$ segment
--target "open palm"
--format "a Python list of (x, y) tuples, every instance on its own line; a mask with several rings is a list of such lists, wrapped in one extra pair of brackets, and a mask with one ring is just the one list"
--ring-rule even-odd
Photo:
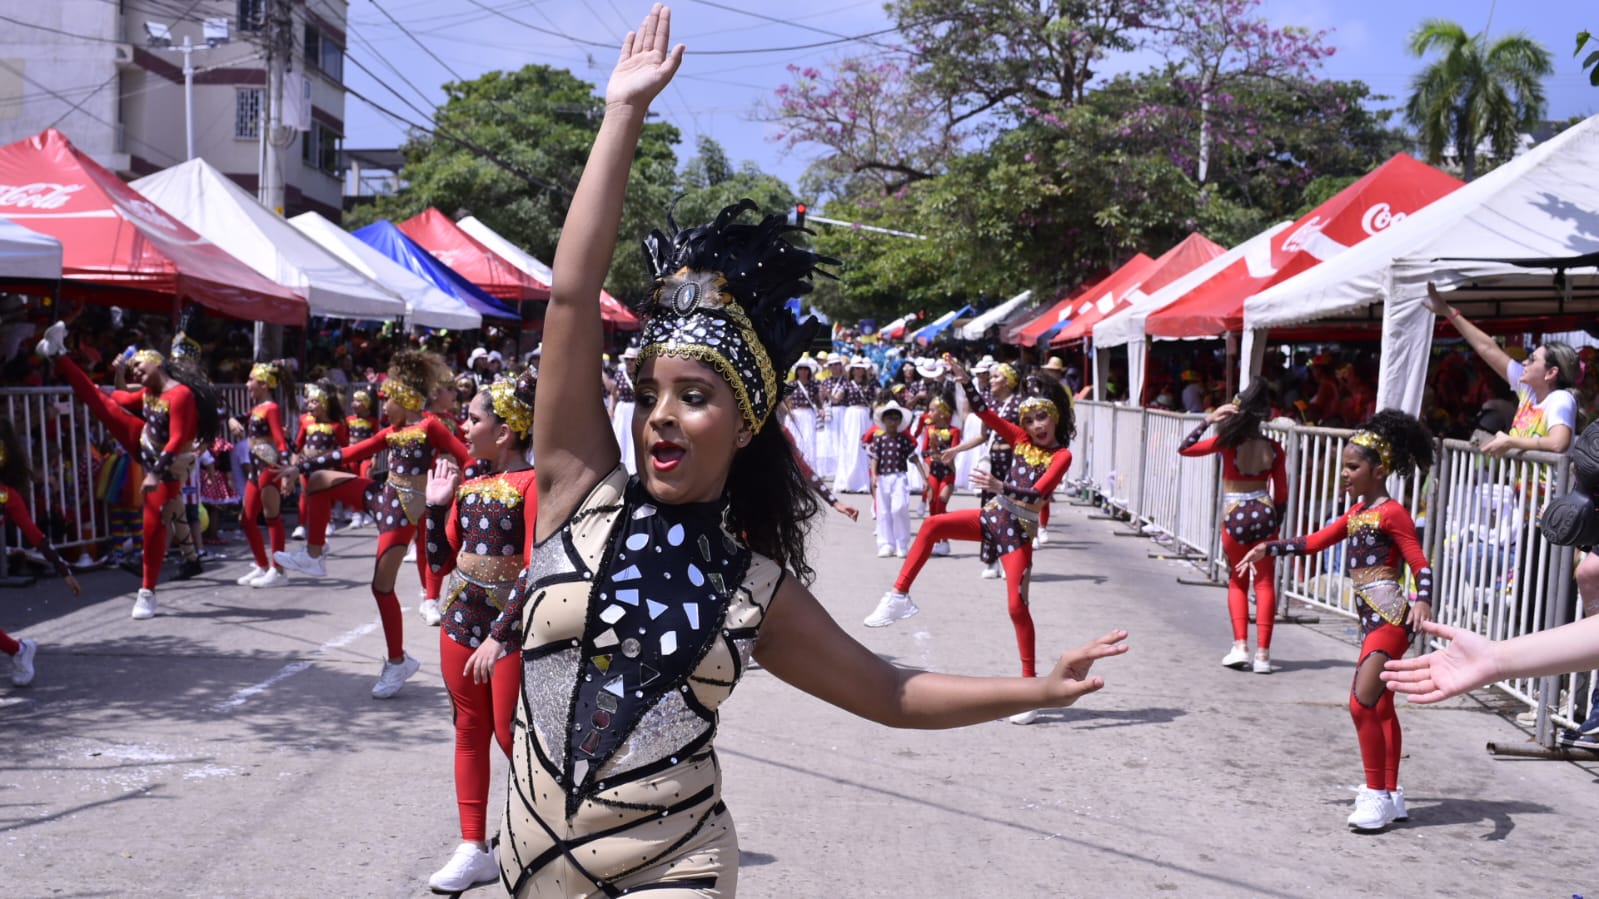
[(1388, 660), (1381, 676), (1391, 691), (1408, 694), (1409, 701), (1422, 704), (1437, 702), (1479, 687), (1496, 679), (1489, 650), (1489, 641), (1472, 632), (1427, 621), (1420, 626), (1422, 631), (1451, 640), (1445, 648), (1414, 658)]
[(670, 46), (670, 7), (656, 3), (637, 31), (628, 33), (606, 88), (606, 103), (646, 107), (670, 81), (680, 65), (685, 47), (680, 44), (675, 47)]

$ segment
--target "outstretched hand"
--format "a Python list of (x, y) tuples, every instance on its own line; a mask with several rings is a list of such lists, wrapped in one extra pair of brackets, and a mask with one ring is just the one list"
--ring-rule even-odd
[(1435, 703), (1495, 681), (1499, 678), (1490, 653), (1491, 641), (1473, 632), (1425, 620), (1419, 627), (1422, 631), (1451, 641), (1444, 648), (1413, 658), (1392, 659), (1386, 662), (1381, 677), (1390, 691), (1407, 694), (1410, 702), (1421, 704)]
[(1450, 306), (1443, 298), (1433, 282), (1429, 281), (1426, 286), (1428, 296), (1424, 302), (1428, 309), (1437, 315), (1446, 316), (1450, 314)]
[(670, 8), (657, 2), (637, 30), (628, 33), (606, 88), (607, 106), (623, 105), (645, 109), (671, 80), (681, 63), (685, 45), (670, 46)]
[(449, 506), (454, 500), (455, 494), (462, 481), (461, 472), (456, 460), (442, 453), (435, 462), (424, 490), (425, 501), (428, 505), (439, 506)]
[(1096, 660), (1125, 653), (1129, 648), (1122, 642), (1128, 635), (1127, 630), (1116, 630), (1101, 636), (1077, 648), (1064, 652), (1046, 679), (1046, 688), (1050, 698), (1046, 706), (1063, 708), (1073, 704), (1078, 698), (1101, 689), (1105, 684), (1102, 678), (1089, 676), (1090, 668)]

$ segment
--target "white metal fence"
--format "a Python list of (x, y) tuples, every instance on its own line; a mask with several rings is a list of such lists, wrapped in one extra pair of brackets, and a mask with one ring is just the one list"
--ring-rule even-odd
[[(1443, 441), (1431, 477), (1390, 482), (1389, 488), (1411, 511), (1434, 571), (1436, 620), (1500, 640), (1565, 623), (1577, 617), (1571, 550), (1548, 544), (1537, 526), (1543, 504), (1567, 489), (1569, 475), (1566, 457), (1544, 453), (1524, 453), (1513, 459), (1494, 459), (1459, 441)], [(1226, 578), (1220, 550), (1219, 462), (1216, 457), (1189, 459), (1176, 456), (1177, 445), (1202, 417), (1082, 401), (1077, 445), (1085, 451), (1084, 485), (1136, 526), (1166, 534), (1198, 558), (1213, 579)], [(1341, 454), (1351, 431), (1300, 427), (1270, 428), (1267, 433), (1284, 446), (1289, 485), (1282, 536), (1310, 534), (1339, 517), (1347, 506), (1339, 476)], [(1340, 545), (1316, 556), (1283, 559), (1277, 566), (1280, 602), (1294, 599), (1340, 615), (1355, 616), (1354, 598)], [(1538, 740), (1553, 746), (1556, 726), (1572, 726), (1583, 718), (1599, 672), (1554, 678), (1505, 680), (1495, 685), (1537, 710)]]

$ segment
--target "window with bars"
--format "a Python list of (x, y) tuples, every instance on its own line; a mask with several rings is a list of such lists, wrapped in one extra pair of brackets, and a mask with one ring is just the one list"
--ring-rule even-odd
[(342, 136), (330, 128), (319, 122), (313, 122), (311, 129), (302, 135), (302, 160), (303, 164), (331, 175), (339, 175), (339, 150)]
[(263, 89), (258, 88), (242, 88), (236, 90), (235, 139), (259, 139), (264, 97)]
[(264, 27), (265, 17), (265, 0), (237, 0), (237, 30), (241, 32), (260, 31)]
[(306, 23), (304, 30), (305, 63), (308, 68), (317, 70), (336, 82), (342, 83), (343, 48), (336, 43), (313, 24)]

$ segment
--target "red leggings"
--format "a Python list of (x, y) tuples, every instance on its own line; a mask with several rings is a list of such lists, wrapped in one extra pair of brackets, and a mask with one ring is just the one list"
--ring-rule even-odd
[(464, 670), (474, 650), (453, 640), (442, 628), (440, 632), (440, 662), (445, 682), (451, 698), (455, 731), (454, 771), (461, 836), (464, 841), (480, 842), (485, 840), (487, 806), (491, 775), (491, 742), (496, 742), (508, 758), (511, 752), (512, 724), (521, 683), (520, 653), (512, 652), (495, 662), (490, 683), (474, 683)]
[(1367, 704), (1359, 697), (1358, 682), (1360, 669), (1372, 654), (1379, 653), (1389, 659), (1402, 658), (1409, 647), (1410, 635), (1402, 626), (1385, 623), (1367, 634), (1362, 641), (1356, 683), (1352, 685), (1349, 706), (1356, 730), (1368, 789), (1393, 790), (1398, 787), (1398, 772), (1402, 749), (1402, 737), (1400, 723), (1394, 707), (1394, 695), (1373, 678), (1377, 685), (1373, 692), (1378, 692), (1375, 703)]
[[(334, 486), (317, 491), (308, 491), (309, 522), (306, 526), (308, 546), (323, 547), (333, 504), (341, 502), (352, 508), (366, 509), (365, 493), (372, 482), (366, 478), (352, 477)], [(382, 592), (374, 582), (371, 589), (377, 604), (386, 642), (387, 657), (391, 662), (403, 658), (403, 618), (398, 598), (391, 588)], [(415, 526), (408, 524), (379, 532), (375, 559), (381, 560), (389, 550), (406, 547), (415, 537), (417, 530)]]
[(256, 521), (263, 511), (262, 491), (269, 487), (279, 491), (280, 514), (266, 519), (266, 525), (274, 553), (285, 549), (285, 532), (281, 517), (282, 494), (275, 477), (271, 471), (262, 471), (255, 477), (247, 480), (243, 498), (241, 525), (257, 566), (265, 569), (275, 565), (267, 554), (265, 545)]
[[(1249, 582), (1247, 573), (1241, 574), (1236, 571), (1237, 564), (1256, 543), (1244, 544), (1237, 542), (1227, 531), (1222, 532), (1221, 541), (1228, 568), (1228, 607), (1234, 642), (1242, 642), (1247, 640)], [(1256, 609), (1257, 644), (1259, 649), (1269, 650), (1271, 641), (1276, 610), (1274, 583), (1275, 559), (1268, 556), (1255, 563), (1253, 581)]]
[[(895, 591), (907, 593), (921, 569), (929, 559), (934, 543), (950, 540), (981, 542), (983, 535), (979, 509), (968, 509), (931, 516), (924, 520), (894, 586)], [(1008, 611), (1014, 628), (1023, 677), (1035, 677), (1035, 632), (1028, 605), (1025, 581), (1030, 570), (1032, 553), (1030, 542), (1024, 542), (1022, 548), (999, 557), (1006, 577)]]
[(925, 491), (928, 502), (928, 517), (944, 514), (947, 510), (947, 501), (944, 495), (944, 490), (953, 484), (953, 476), (944, 478), (930, 477)]
[(2, 630), (0, 630), (0, 653), (13, 656), (17, 654), (20, 650), (20, 643)]

